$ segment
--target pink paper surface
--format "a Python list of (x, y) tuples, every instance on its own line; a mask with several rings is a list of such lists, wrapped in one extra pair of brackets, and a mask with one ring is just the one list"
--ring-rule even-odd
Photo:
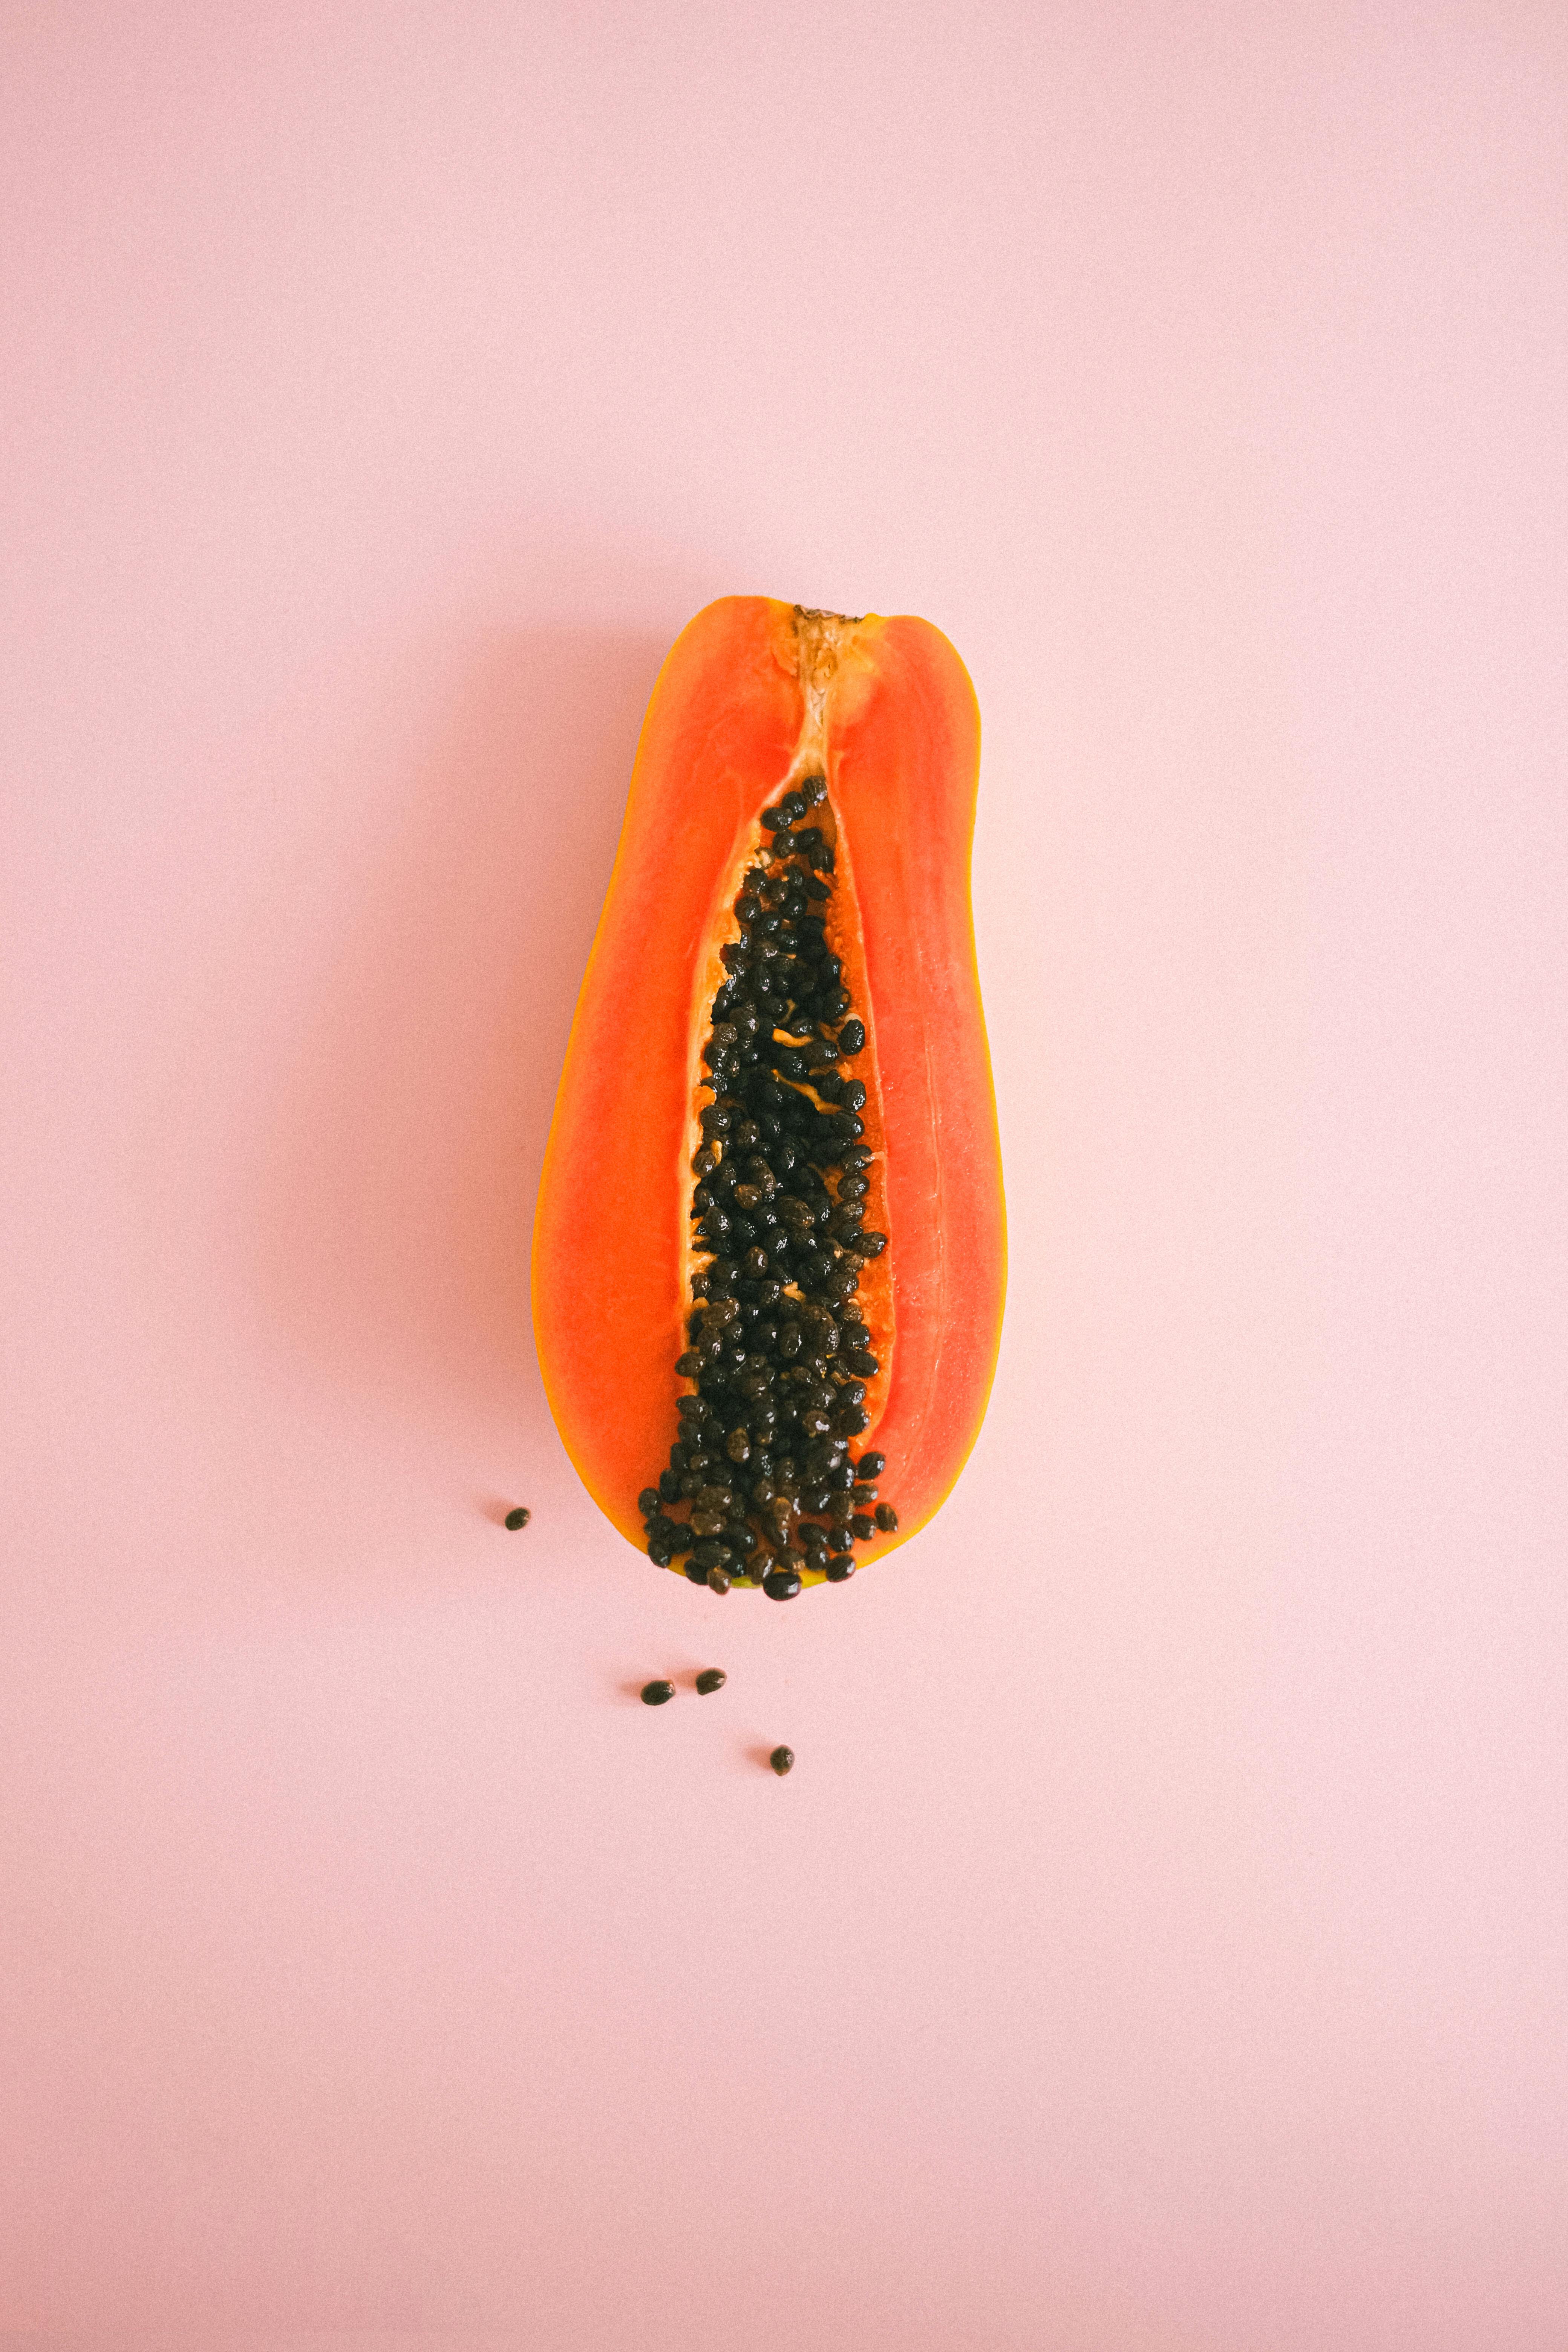
[[(4, 310), (5, 1570), (0, 1624), (0, 2347), (528, 2347), (555, 2352), (1542, 2352), (1568, 2345), (1568, 1664), (1563, 1214), (1568, 19), (1551, 6), (368, 5), (13, 8), (0, 80)], [(987, 730), (974, 889), (1012, 1211), (1010, 1314), (989, 1423), (942, 1519), (881, 1570), (792, 1604), (710, 1598), (638, 1561), (580, 1491), (545, 1412), (527, 1317), (527, 1238), (545, 1124), (649, 685), (689, 614), (732, 590), (931, 617), (970, 664)]]

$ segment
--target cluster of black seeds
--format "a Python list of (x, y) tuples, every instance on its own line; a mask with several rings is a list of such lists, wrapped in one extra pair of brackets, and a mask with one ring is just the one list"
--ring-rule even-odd
[(862, 1229), (870, 1152), (861, 1141), (866, 1087), (847, 1068), (867, 1041), (825, 933), (835, 862), (824, 778), (811, 776), (762, 814), (765, 841), (734, 902), (738, 936), (720, 951), (727, 975), (715, 998), (702, 1056), (712, 1101), (699, 1116), (703, 1139), (693, 1161), (696, 1250), (709, 1261), (694, 1276), (686, 1349), (674, 1369), (691, 1389), (678, 1399), (680, 1430), (666, 1469), (639, 1496), (650, 1559), (665, 1568), (683, 1557), (687, 1577), (722, 1593), (736, 1580), (792, 1599), (809, 1568), (840, 1582), (855, 1571), (854, 1545), (897, 1528), (897, 1513), (876, 1496), (884, 1457), (850, 1449), (867, 1429), (866, 1384), (879, 1370), (856, 1302), (861, 1270), (888, 1245), (885, 1234)]

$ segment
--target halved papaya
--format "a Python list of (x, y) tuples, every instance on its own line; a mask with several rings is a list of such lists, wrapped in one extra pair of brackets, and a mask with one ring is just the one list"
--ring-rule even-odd
[(909, 1538), (948, 1496), (980, 1428), (996, 1361), (1005, 1278), (1005, 1213), (991, 1074), (973, 949), (969, 871), (980, 740), (976, 700), (963, 665), (941, 632), (913, 616), (847, 618), (750, 596), (712, 603), (682, 633), (662, 667), (642, 731), (617, 856), (572, 1029), (542, 1177), (533, 1243), (533, 1315), (545, 1389), (563, 1442), (591, 1495), (617, 1528), (655, 1560), (721, 1592), (740, 1582), (786, 1599)]

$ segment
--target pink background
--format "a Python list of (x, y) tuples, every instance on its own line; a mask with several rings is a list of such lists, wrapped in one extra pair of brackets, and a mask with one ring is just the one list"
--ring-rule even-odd
[[(0, 2345), (831, 2352), (1556, 2352), (1568, 2344), (1568, 1586), (1564, 1575), (1564, 675), (1567, 20), (1556, 6), (489, 5), (37, 5), (6, 11), (4, 96), (5, 1588), (0, 1635)], [(664, 647), (694, 608), (731, 589), (934, 618), (971, 665), (988, 730), (974, 878), (1013, 1217), (1011, 1306), (991, 1418), (942, 1521), (882, 1571), (789, 1608), (708, 1598), (639, 1564), (580, 1492), (545, 1415), (526, 1313), (526, 1240), (546, 1119), (645, 700)], [(635, 1686), (714, 1661), (730, 1687), (650, 1714)]]

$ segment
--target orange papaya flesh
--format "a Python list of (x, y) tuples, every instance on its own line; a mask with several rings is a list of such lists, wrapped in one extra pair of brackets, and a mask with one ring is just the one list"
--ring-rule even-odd
[(617, 857), (574, 1024), (542, 1176), (533, 1248), (533, 1318), (546, 1392), (564, 1444), (590, 1492), (617, 1528), (658, 1563), (721, 1591), (739, 1582), (783, 1598), (909, 1539), (941, 1507), (974, 1442), (994, 1371), (1005, 1279), (1005, 1217), (998, 1142), (970, 914), (969, 862), (978, 767), (978, 714), (967, 674), (942, 633), (912, 617), (849, 619), (754, 597), (712, 604), (683, 631), (659, 675), (641, 736)]

